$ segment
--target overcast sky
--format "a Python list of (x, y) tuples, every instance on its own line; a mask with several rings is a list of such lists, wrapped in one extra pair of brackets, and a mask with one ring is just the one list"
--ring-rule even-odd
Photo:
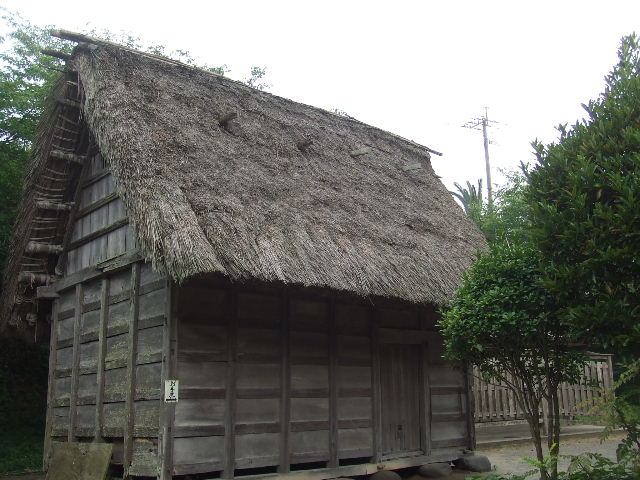
[(535, 137), (549, 143), (556, 138), (555, 125), (574, 122), (584, 114), (580, 105), (595, 97), (605, 88), (603, 79), (617, 60), (616, 52), (621, 36), (640, 30), (640, 1), (425, 1), (272, 1), (120, 1), (66, 1), (2, 0), (2, 5), (40, 26), (49, 25), (79, 31), (92, 28), (131, 33), (147, 44), (163, 44), (169, 49), (188, 49), (198, 62), (213, 65), (228, 64), (231, 78), (246, 78), (252, 65), (266, 66), (271, 92), (297, 101), (329, 109), (337, 108), (360, 120), (415, 141), (445, 154), (431, 159), (435, 170), (451, 189), (453, 182), (475, 181), (485, 175), (482, 132), (460, 127), (488, 108), (489, 118), (498, 121), (490, 130), (490, 152), (495, 184), (503, 181), (497, 169), (517, 167), (520, 161), (533, 162), (530, 143)]

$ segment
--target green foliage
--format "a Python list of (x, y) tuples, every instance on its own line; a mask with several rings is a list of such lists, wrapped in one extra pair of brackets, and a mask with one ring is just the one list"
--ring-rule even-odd
[(4, 265), (20, 195), (25, 162), (29, 155), (31, 145), (34, 139), (36, 123), (42, 112), (46, 93), (50, 90), (60, 74), (59, 60), (41, 54), (40, 50), (46, 47), (68, 52), (70, 48), (58, 40), (51, 38), (46, 30), (31, 25), (17, 16), (8, 13), (3, 9), (4, 13), (2, 19), (11, 30), (8, 36), (2, 40), (3, 47), (11, 46), (0, 53), (0, 269)]
[[(459, 366), (470, 364), (478, 367), (484, 378), (493, 379), (508, 386), (513, 393), (519, 409), (523, 412), (530, 428), (538, 460), (543, 461), (542, 436), (539, 426), (541, 404), (547, 402), (552, 412), (558, 409), (558, 387), (561, 382), (574, 382), (580, 377), (580, 368), (585, 360), (583, 354), (568, 349), (566, 330), (555, 315), (555, 298), (540, 285), (539, 253), (529, 242), (497, 241), (490, 245), (489, 252), (480, 254), (449, 308), (442, 313), (440, 325), (445, 337), (446, 357), (454, 364)], [(551, 415), (547, 442), (554, 461), (548, 468), (545, 464), (539, 466), (542, 479), (556, 478), (556, 457), (559, 441), (559, 424)]]
[(28, 470), (39, 470), (42, 465), (42, 456), (48, 367), (46, 346), (30, 345), (18, 340), (5, 339), (0, 341), (0, 429), (3, 433), (0, 438), (0, 474), (16, 473)]
[[(619, 62), (607, 77), (605, 93), (585, 107), (590, 117), (569, 128), (560, 125), (560, 140), (547, 146), (534, 142), (539, 164), (528, 174), (529, 186), (525, 197), (531, 206), (532, 240), (541, 253), (540, 264), (543, 271), (543, 284), (557, 298), (560, 319), (576, 341), (588, 344), (601, 344), (616, 354), (618, 364), (637, 365), (640, 340), (640, 200), (640, 45), (636, 35), (623, 38), (618, 52)], [(623, 426), (629, 435), (622, 448), (640, 450), (640, 378), (637, 367), (626, 372), (627, 381), (618, 384), (617, 397), (609, 405), (609, 418), (614, 424)]]
[(550, 366), (540, 362), (546, 358), (555, 365), (553, 372), (560, 381), (576, 379), (576, 367), (581, 357), (566, 351), (565, 333), (554, 316), (554, 298), (539, 285), (538, 252), (528, 244), (499, 242), (491, 245), (489, 252), (481, 254), (463, 283), (449, 309), (444, 312), (440, 324), (445, 337), (446, 355), (449, 360), (459, 365), (469, 362), (479, 367), (486, 378), (499, 378), (507, 368), (515, 374), (544, 374)]
[(243, 83), (253, 88), (260, 90), (265, 90), (270, 89), (271, 85), (263, 81), (263, 80), (266, 75), (266, 67), (253, 66), (250, 72), (250, 76), (244, 79)]
[[(625, 461), (619, 462), (615, 462), (599, 454), (587, 453), (579, 456), (565, 457), (570, 459), (570, 464), (566, 471), (558, 473), (558, 480), (638, 480), (640, 473), (633, 465)], [(464, 480), (524, 480), (531, 479), (536, 473), (536, 469), (521, 475), (507, 474), (493, 474), (486, 476), (469, 476)], [(538, 465), (537, 461), (530, 459), (524, 459), (533, 465)]]
[(454, 182), (457, 192), (453, 191), (448, 192), (460, 201), (466, 214), (481, 228), (482, 218), (485, 212), (485, 208), (482, 193), (482, 179), (478, 179), (477, 188), (468, 181), (466, 183), (466, 188), (461, 186), (458, 182)]
[(590, 118), (571, 127), (560, 126), (560, 142), (546, 146), (535, 143), (539, 164), (528, 175), (530, 186), (527, 195), (531, 210), (533, 240), (542, 253), (545, 286), (553, 291), (562, 307), (563, 321), (572, 326), (576, 339), (591, 343), (599, 343), (612, 346), (617, 354), (637, 354), (640, 337), (640, 213), (640, 79), (640, 50), (637, 37), (633, 35), (623, 39), (619, 52), (619, 63), (606, 78), (607, 88), (601, 96), (586, 107)]
[(477, 188), (468, 181), (466, 188), (455, 182), (457, 192), (449, 192), (459, 200), (468, 216), (472, 219), (484, 234), (489, 243), (505, 241), (515, 241), (524, 240), (528, 234), (529, 221), (528, 216), (528, 207), (524, 194), (527, 185), (525, 176), (526, 166), (522, 165), (522, 172), (514, 171), (503, 172), (507, 178), (506, 184), (498, 188), (494, 193), (493, 205), (491, 207), (484, 200), (482, 194), (482, 180), (479, 178)]

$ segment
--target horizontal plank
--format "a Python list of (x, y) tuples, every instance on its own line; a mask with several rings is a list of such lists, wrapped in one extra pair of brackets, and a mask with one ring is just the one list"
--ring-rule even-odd
[(127, 225), (129, 222), (128, 217), (117, 221), (96, 231), (86, 235), (70, 243), (67, 250), (73, 250), (92, 241), (109, 233)]
[(55, 378), (59, 378), (70, 377), (71, 375), (72, 369), (70, 368), (57, 368), (54, 372), (54, 376)]
[(293, 432), (316, 431), (329, 429), (329, 424), (328, 420), (326, 421), (294, 421), (290, 422), (290, 430)]
[(54, 289), (59, 292), (69, 289), (80, 283), (88, 282), (88, 281), (99, 278), (103, 276), (103, 272), (92, 266), (78, 271), (72, 274), (63, 277), (54, 284)]
[(280, 433), (280, 423), (276, 422), (265, 422), (263, 423), (240, 423), (236, 424), (234, 429), (236, 435), (251, 434), (274, 433)]
[(173, 466), (173, 475), (189, 475), (208, 472), (213, 472), (218, 471), (222, 469), (222, 463), (219, 459), (218, 461), (205, 462), (199, 463), (182, 464), (178, 463)]
[(180, 398), (185, 399), (224, 399), (227, 391), (223, 388), (205, 388), (181, 387), (179, 394)]
[(435, 386), (431, 386), (430, 389), (431, 395), (443, 395), (460, 394), (464, 393), (464, 389), (462, 387), (448, 386), (439, 387)]
[(67, 338), (69, 339), (60, 340), (57, 342), (56, 343), (56, 348), (59, 349), (65, 348), (73, 345), (73, 338)]
[(338, 420), (338, 429), (346, 429), (367, 428), (371, 428), (372, 424), (371, 419), (354, 419)]
[(87, 303), (82, 305), (82, 313), (85, 313), (93, 311), (98, 310), (101, 308), (101, 304), (100, 299), (96, 301)]
[(304, 389), (298, 388), (296, 389), (291, 389), (290, 396), (292, 398), (324, 398), (329, 396), (329, 388), (306, 388)]
[(81, 185), (82, 189), (87, 187), (110, 175), (111, 173), (109, 169), (105, 169), (87, 178)]
[(249, 353), (239, 352), (237, 356), (237, 362), (244, 364), (279, 364), (281, 359), (279, 353), (268, 353), (264, 354), (256, 353)]
[(436, 440), (431, 442), (432, 448), (439, 448), (459, 446), (462, 447), (467, 446), (468, 443), (468, 439), (464, 437), (460, 437), (458, 438), (449, 439), (441, 440)]
[(378, 338), (380, 343), (397, 344), (424, 344), (430, 337), (431, 333), (423, 330), (404, 329), (382, 328), (378, 328)]
[(215, 436), (225, 436), (225, 429), (224, 425), (194, 425), (184, 426), (176, 425), (174, 428), (174, 432), (173, 436), (176, 438), (198, 437)]
[(367, 358), (350, 358), (338, 357), (337, 362), (337, 366), (353, 366), (372, 367), (372, 360)]
[(59, 321), (62, 320), (73, 317), (75, 314), (75, 308), (71, 308), (66, 310), (58, 312), (57, 318)]
[[(237, 458), (235, 466), (236, 470), (243, 469), (252, 469), (262, 467), (274, 466), (278, 465), (280, 459), (278, 455), (267, 455), (265, 456), (254, 456), (243, 458)], [(244, 478), (243, 472), (235, 471), (235, 478)]]
[(432, 422), (436, 423), (454, 421), (459, 421), (467, 419), (466, 415), (462, 414), (434, 414), (436, 413), (432, 414)]
[(75, 218), (76, 220), (81, 218), (89, 214), (106, 205), (119, 198), (118, 193), (114, 192), (105, 197), (81, 209), (76, 213)]
[[(105, 273), (113, 273), (126, 268), (132, 264), (144, 260), (144, 259), (139, 249), (132, 249), (118, 255), (102, 261), (97, 264), (98, 269)], [(127, 219), (118, 221), (122, 222)]]
[(236, 398), (243, 399), (256, 399), (279, 398), (280, 396), (280, 388), (238, 388), (236, 391)]
[(329, 460), (329, 453), (327, 448), (327, 452), (312, 452), (290, 453), (290, 462), (292, 465), (301, 463), (324, 462)]
[(347, 397), (372, 397), (372, 392), (371, 388), (338, 388), (338, 397), (344, 398)]
[(369, 448), (359, 449), (338, 449), (338, 456), (340, 460), (345, 459), (363, 458), (372, 456), (372, 449), (370, 446)]

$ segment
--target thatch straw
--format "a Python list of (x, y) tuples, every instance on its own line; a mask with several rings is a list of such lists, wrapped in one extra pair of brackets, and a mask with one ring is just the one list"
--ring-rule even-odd
[[(90, 129), (109, 164), (144, 255), (178, 281), (203, 272), (220, 272), (235, 280), (250, 279), (329, 288), (357, 293), (439, 304), (448, 301), (485, 241), (481, 233), (459, 208), (431, 168), (429, 149), (357, 121), (262, 92), (225, 78), (109, 46), (76, 50), (73, 62), (85, 91), (84, 114)], [(238, 117), (221, 127), (219, 119), (229, 112), (238, 112)], [(314, 139), (303, 151), (297, 146), (303, 139)], [(367, 155), (349, 155), (366, 148)]]

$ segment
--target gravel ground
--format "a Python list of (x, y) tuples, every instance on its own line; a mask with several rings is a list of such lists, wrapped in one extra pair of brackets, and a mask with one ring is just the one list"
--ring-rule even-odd
[[(522, 474), (533, 468), (522, 461), (522, 456), (535, 457), (535, 452), (531, 444), (512, 444), (501, 446), (480, 448), (477, 453), (487, 455), (493, 465), (496, 472), (501, 473), (511, 473)], [(588, 438), (566, 438), (561, 441), (561, 455), (579, 455), (587, 452), (598, 453), (615, 460), (615, 453), (619, 440), (623, 437), (623, 433), (616, 433), (611, 435), (607, 441), (601, 442), (598, 437)], [(45, 475), (36, 473), (18, 476), (0, 476), (0, 480), (43, 480)], [(461, 472), (456, 472), (446, 480), (462, 480), (469, 474)], [(569, 463), (568, 459), (561, 459), (560, 468), (566, 468)]]
[[(487, 455), (494, 467), (498, 473), (511, 473), (522, 474), (532, 469), (532, 467), (522, 461), (522, 457), (530, 457), (535, 458), (535, 451), (532, 445), (528, 444), (515, 444), (496, 447), (488, 447), (483, 449), (479, 449), (477, 453), (481, 453)], [(578, 455), (589, 452), (601, 454), (611, 459), (615, 460), (616, 456), (616, 449), (619, 442), (623, 435), (622, 433), (613, 433), (606, 441), (602, 442), (598, 437), (588, 438), (569, 438), (561, 439), (560, 448), (560, 455)], [(560, 469), (566, 469), (570, 460), (561, 458), (559, 464)]]

